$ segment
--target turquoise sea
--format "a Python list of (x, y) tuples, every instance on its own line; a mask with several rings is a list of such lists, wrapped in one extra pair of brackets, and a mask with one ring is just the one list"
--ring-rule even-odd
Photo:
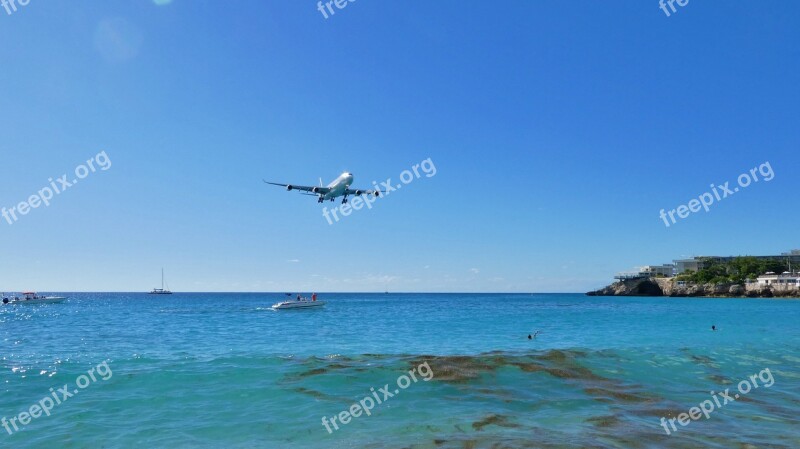
[[(0, 306), (0, 418), (15, 419), (19, 430), (0, 428), (0, 448), (660, 448), (799, 448), (800, 439), (800, 300), (621, 298), (588, 297), (577, 294), (321, 294), (328, 303), (325, 309), (274, 311), (269, 306), (283, 298), (282, 294), (179, 294), (171, 295), (69, 293), (66, 304)], [(673, 418), (713, 398), (721, 401), (710, 414), (666, 433), (660, 418)], [(23, 427), (20, 414), (58, 394), (65, 384), (72, 395)], [(717, 392), (737, 393), (742, 380), (760, 385), (726, 405)], [(338, 430), (327, 431), (321, 419), (337, 416)], [(363, 400), (358, 417), (338, 416)], [(376, 403), (367, 416), (367, 398)]]

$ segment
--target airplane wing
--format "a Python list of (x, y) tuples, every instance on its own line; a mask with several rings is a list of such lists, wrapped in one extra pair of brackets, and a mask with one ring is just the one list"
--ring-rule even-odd
[(369, 195), (380, 196), (380, 191), (374, 190), (367, 190), (351, 189), (347, 189), (346, 192), (347, 195), (354, 195), (359, 196), (363, 194)]
[(319, 187), (301, 186), (297, 185), (276, 183), (270, 182), (263, 180), (263, 182), (267, 184), (279, 186), (284, 187), (289, 191), (296, 190), (303, 192), (310, 192), (316, 194), (326, 194), (332, 189), (325, 187)]

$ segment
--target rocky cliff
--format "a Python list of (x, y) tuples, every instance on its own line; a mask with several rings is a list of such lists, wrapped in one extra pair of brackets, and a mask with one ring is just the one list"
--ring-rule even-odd
[(687, 283), (679, 286), (672, 278), (640, 278), (616, 282), (600, 290), (588, 292), (588, 296), (658, 296), (681, 297), (782, 297), (800, 297), (800, 291), (782, 291), (774, 290), (768, 286), (761, 288), (746, 289), (743, 285), (730, 283), (712, 284), (701, 284)]

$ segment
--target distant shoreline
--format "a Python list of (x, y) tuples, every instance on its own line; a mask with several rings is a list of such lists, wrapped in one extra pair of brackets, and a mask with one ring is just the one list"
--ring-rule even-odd
[(639, 296), (662, 297), (704, 297), (727, 298), (777, 298), (800, 299), (800, 289), (789, 289), (775, 288), (769, 285), (752, 285), (728, 282), (729, 283), (705, 283), (683, 282), (679, 283), (673, 278), (662, 278), (645, 277), (641, 278), (621, 280), (598, 290), (587, 292), (586, 296)]

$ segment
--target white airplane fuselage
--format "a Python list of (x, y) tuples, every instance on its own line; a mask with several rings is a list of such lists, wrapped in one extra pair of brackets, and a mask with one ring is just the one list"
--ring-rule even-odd
[(347, 189), (349, 189), (353, 182), (353, 174), (345, 172), (338, 177), (327, 186), (330, 190), (327, 194), (321, 195), (323, 199), (327, 200), (336, 198), (337, 197), (344, 196)]

